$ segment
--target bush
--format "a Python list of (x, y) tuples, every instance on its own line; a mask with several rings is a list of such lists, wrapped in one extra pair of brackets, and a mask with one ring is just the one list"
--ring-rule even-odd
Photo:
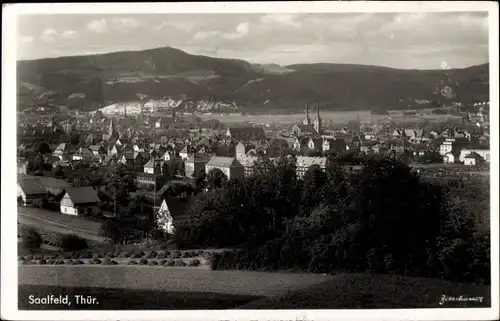
[(44, 258), (44, 256), (42, 255), (35, 255), (34, 258), (36, 260), (40, 260)]
[(152, 251), (148, 253), (146, 257), (148, 259), (156, 258), (158, 254), (156, 251)]
[(90, 252), (82, 252), (84, 253), (80, 253), (79, 258), (82, 259), (88, 259), (93, 258), (93, 254)]
[(181, 267), (185, 267), (187, 265), (186, 262), (185, 262), (182, 260), (178, 260), (175, 262), (175, 266)]
[(164, 252), (159, 252), (156, 257), (158, 259), (164, 259), (166, 256)]
[(175, 265), (175, 261), (172, 259), (170, 259), (166, 261), (165, 265), (168, 266), (173, 266)]
[(116, 254), (113, 252), (107, 252), (104, 256), (104, 258), (116, 258)]
[(35, 228), (29, 227), (24, 229), (24, 231), (22, 231), (21, 236), (22, 244), (28, 249), (32, 252), (35, 249), (39, 249), (41, 245), (43, 240), (41, 234)]
[(132, 256), (132, 253), (128, 252), (122, 252), (117, 256), (120, 258), (128, 258)]
[(200, 265), (200, 261), (198, 259), (194, 259), (190, 261), (188, 265), (188, 266), (192, 267), (196, 267)]
[(146, 259), (141, 259), (140, 261), (139, 259), (139, 264), (142, 265), (147, 265), (148, 264), (148, 260)]
[(25, 261), (25, 258), (23, 256), (19, 256), (18, 259), (18, 261)]
[(176, 252), (173, 252), (172, 257), (174, 259), (180, 259), (182, 256), (182, 252), (178, 251), (174, 251)]
[(72, 258), (72, 254), (70, 253), (67, 253), (60, 255), (60, 258), (65, 259), (70, 259)]
[(65, 259), (64, 264), (68, 265), (72, 265), (73, 263), (74, 262), (70, 259), (67, 260), (66, 261)]
[(75, 234), (69, 234), (62, 236), (60, 242), (60, 246), (63, 250), (68, 251), (79, 251), (88, 248), (88, 245), (86, 240), (82, 238)]
[(129, 260), (128, 263), (128, 265), (136, 265), (139, 263), (137, 261), (133, 260)]
[(85, 263), (81, 260), (77, 259), (73, 261), (73, 264), (78, 265), (84, 264)]
[(158, 265), (158, 262), (156, 261), (151, 261), (150, 260), (149, 265), (154, 266)]
[(108, 258), (106, 259), (101, 263), (104, 265), (115, 265), (119, 264), (115, 261)]
[(60, 260), (57, 260), (53, 263), (56, 265), (63, 265), (64, 264), (64, 260), (58, 259)]
[(47, 264), (47, 261), (45, 259), (41, 259), (41, 261), (40, 259), (38, 263), (41, 265), (43, 265)]
[(26, 256), (25, 259), (26, 261), (30, 261), (34, 259), (34, 257), (30, 255), (28, 256)]
[(102, 261), (100, 259), (96, 258), (92, 259), (90, 262), (90, 264), (97, 265), (102, 263)]
[(47, 264), (50, 265), (51, 265), (55, 264), (55, 260), (53, 259), (49, 259), (48, 261), (47, 259)]
[(191, 253), (186, 251), (187, 252), (182, 253), (182, 258), (190, 258), (191, 257)]
[(166, 259), (163, 259), (159, 261), (158, 264), (159, 265), (165, 265), (167, 261)]

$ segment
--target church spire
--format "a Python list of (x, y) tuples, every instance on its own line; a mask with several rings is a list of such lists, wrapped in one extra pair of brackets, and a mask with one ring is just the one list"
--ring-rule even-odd
[(305, 118), (303, 122), (304, 125), (310, 125), (309, 109), (309, 104), (306, 104), (306, 111)]
[(315, 131), (319, 134), (321, 134), (322, 130), (322, 124), (320, 114), (320, 107), (318, 102), (317, 105), (317, 113), (316, 118), (314, 122), (314, 127)]

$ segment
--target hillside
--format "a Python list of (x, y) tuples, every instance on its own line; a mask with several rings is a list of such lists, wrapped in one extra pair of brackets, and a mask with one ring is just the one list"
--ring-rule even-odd
[[(21, 108), (31, 105), (26, 102), (32, 100), (39, 104), (53, 103), (67, 105), (71, 108), (96, 109), (95, 105), (105, 106), (117, 102), (138, 101), (138, 96), (146, 96), (152, 99), (169, 98), (182, 101), (182, 105), (198, 101), (233, 102), (243, 110), (254, 111), (274, 109), (285, 110), (303, 110), (304, 104), (319, 100), (325, 110), (394, 109), (416, 108), (409, 99), (436, 101), (439, 97), (432, 92), (446, 77), (442, 70), (401, 70), (382, 67), (344, 64), (319, 64), (280, 66), (275, 64), (259, 65), (240, 60), (215, 58), (188, 54), (181, 50), (167, 47), (142, 51), (133, 51), (84, 56), (65, 57), (18, 62), (18, 84)], [(489, 95), (488, 81), (489, 64), (462, 69), (452, 70), (453, 81), (459, 81), (459, 89), (453, 84), (458, 99), (465, 102), (487, 100)], [(76, 95), (68, 96), (78, 92), (85, 95)]]

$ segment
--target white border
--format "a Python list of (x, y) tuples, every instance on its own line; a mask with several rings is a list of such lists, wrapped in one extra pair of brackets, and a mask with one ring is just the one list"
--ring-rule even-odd
[[(357, 2), (290, 2), (285, 4), (281, 2), (223, 3), (137, 3), (115, 4), (104, 3), (86, 4), (22, 4), (4, 5), (3, 11), (2, 46), (2, 156), (1, 207), (2, 237), (1, 250), (2, 255), (1, 292), (1, 318), (11, 320), (117, 320), (161, 320), (165, 319), (186, 320), (200, 319), (207, 320), (325, 320), (334, 318), (340, 320), (362, 319), (393, 320), (405, 319), (412, 320), (493, 320), (499, 318), (499, 255), (498, 251), (499, 237), (499, 205), (498, 198), (492, 195), (499, 195), (498, 172), (499, 157), (498, 150), (499, 99), (498, 92), (499, 81), (498, 74), (498, 2), (475, 1), (377, 2)], [(227, 310), (215, 311), (103, 311), (58, 311), (56, 316), (53, 311), (17, 311), (17, 267), (16, 238), (16, 217), (15, 190), (12, 183), (16, 180), (16, 162), (13, 151), (16, 150), (16, 125), (15, 114), (16, 88), (14, 79), (16, 74), (16, 46), (16, 16), (20, 14), (92, 13), (97, 14), (113, 13), (118, 14), (175, 13), (295, 13), (306, 12), (313, 13), (336, 12), (413, 12), (417, 11), (489, 11), (489, 37), (491, 141), (492, 154), (491, 159), (491, 239), (492, 307), (484, 309), (436, 309), (372, 310), (287, 310), (231, 311)]]

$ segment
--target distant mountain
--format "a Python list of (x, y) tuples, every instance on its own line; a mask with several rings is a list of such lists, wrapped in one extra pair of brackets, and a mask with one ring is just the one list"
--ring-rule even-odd
[[(233, 102), (247, 111), (267, 111), (271, 109), (283, 111), (302, 111), (305, 104), (317, 101), (321, 103), (324, 110), (395, 109), (405, 109), (426, 106), (413, 102), (444, 100), (441, 96), (433, 94), (437, 85), (448, 80), (442, 70), (402, 70), (383, 67), (345, 64), (302, 64), (283, 66), (274, 64), (264, 65), (252, 64), (243, 60), (215, 58), (190, 54), (178, 49), (167, 47), (140, 51), (120, 52), (105, 54), (44, 59), (18, 62), (18, 93), (23, 103), (31, 99), (38, 103), (49, 101), (58, 104), (68, 104), (76, 97), (86, 103), (77, 103), (78, 108), (104, 106), (119, 102), (138, 101), (140, 96), (152, 99), (170, 98), (184, 101)], [(466, 101), (489, 100), (489, 64), (451, 70), (453, 82), (450, 86), (455, 90), (457, 100)]]

